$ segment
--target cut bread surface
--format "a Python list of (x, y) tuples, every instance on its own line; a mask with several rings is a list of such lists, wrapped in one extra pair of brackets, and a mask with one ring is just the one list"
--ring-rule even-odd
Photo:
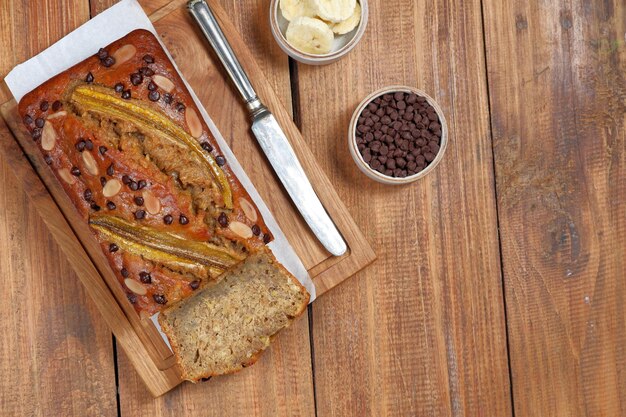
[(267, 348), (273, 336), (288, 325), (305, 310), (310, 296), (297, 280), (277, 262), (269, 250), (264, 250), (249, 257), (233, 269), (225, 273), (219, 282), (206, 287), (191, 297), (162, 311), (159, 317), (159, 321), (170, 342), (175, 353), (184, 379), (194, 381), (212, 376), (235, 372), (254, 363), (261, 352)]

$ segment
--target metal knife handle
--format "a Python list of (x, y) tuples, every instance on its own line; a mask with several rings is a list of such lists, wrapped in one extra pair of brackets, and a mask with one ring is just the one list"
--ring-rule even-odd
[(205, 0), (190, 0), (187, 5), (192, 15), (199, 25), (203, 33), (219, 58), (243, 99), (250, 112), (253, 119), (260, 113), (267, 110), (258, 97), (247, 75), (241, 66), (219, 25), (213, 13), (207, 4)]

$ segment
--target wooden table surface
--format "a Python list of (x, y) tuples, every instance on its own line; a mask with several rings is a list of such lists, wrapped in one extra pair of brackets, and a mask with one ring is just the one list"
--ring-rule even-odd
[[(152, 398), (120, 349), (12, 173), (0, 158), (0, 385), (0, 416), (484, 416), (489, 417), (626, 416), (626, 4), (623, 0), (485, 1), (391, 0), (370, 2), (370, 22), (364, 39), (345, 60), (320, 68), (291, 63), (276, 45), (268, 29), (268, 0), (222, 1), (286, 106), (293, 114), (316, 157), (380, 256), (375, 264), (314, 302), (307, 315), (282, 334), (254, 368), (198, 385), (185, 384), (157, 400)], [(367, 93), (390, 84), (408, 84), (428, 91), (442, 106), (449, 122), (451, 142), (444, 159), (433, 174), (412, 185), (399, 188), (380, 185), (363, 177), (352, 162), (346, 146), (346, 131), (352, 111)], [(0, 76), (115, 2), (111, 0), (3, 0), (0, 4)], [(142, 0), (148, 12), (167, 4), (168, 0)], [(0, 103), (11, 96), (3, 85)], [(0, 122), (2, 141), (10, 134)]]

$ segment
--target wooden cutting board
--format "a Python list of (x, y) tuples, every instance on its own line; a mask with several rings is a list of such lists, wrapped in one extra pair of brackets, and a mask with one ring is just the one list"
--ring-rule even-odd
[[(208, 0), (234, 50), (260, 96), (284, 128), (316, 192), (347, 243), (349, 251), (342, 257), (332, 257), (314, 237), (298, 213), (270, 167), (251, 133), (247, 112), (226, 77), (217, 59), (208, 48), (184, 6), (187, 0), (177, 0), (152, 13), (150, 18), (180, 69), (211, 116), (275, 217), (287, 238), (311, 275), (319, 297), (375, 260), (375, 254), (336, 193), (331, 183), (320, 169), (289, 114), (284, 108), (226, 14), (216, 1)], [(57, 181), (49, 175), (48, 169), (35, 144), (19, 127), (15, 101), (2, 104), (2, 113), (16, 140), (5, 137), (0, 138), (0, 149), (19, 179), (59, 245), (63, 250), (90, 295), (151, 393), (156, 396), (162, 395), (182, 382), (172, 354), (152, 323), (138, 317), (91, 234)]]

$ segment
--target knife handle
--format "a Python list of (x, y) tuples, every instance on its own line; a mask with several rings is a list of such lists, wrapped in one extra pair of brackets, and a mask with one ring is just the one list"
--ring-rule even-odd
[(258, 97), (247, 75), (241, 66), (217, 21), (214, 15), (205, 0), (190, 0), (187, 4), (188, 9), (200, 27), (203, 33), (219, 58), (243, 99), (251, 114), (252, 118), (267, 110)]

